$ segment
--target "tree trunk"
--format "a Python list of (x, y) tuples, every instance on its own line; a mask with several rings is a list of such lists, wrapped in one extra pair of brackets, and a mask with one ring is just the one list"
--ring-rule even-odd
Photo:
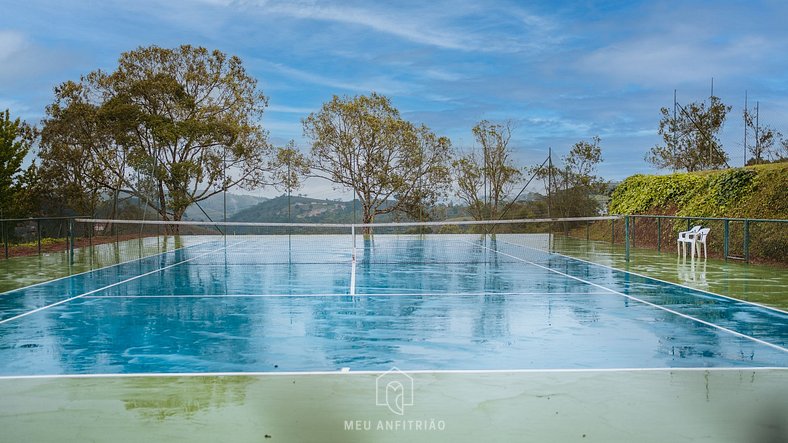
[[(178, 222), (181, 221), (186, 209), (187, 208), (180, 208), (178, 209), (173, 211), (173, 215), (172, 218), (174, 222)], [(176, 234), (176, 235), (180, 233), (179, 229), (179, 225), (175, 224), (177, 225), (173, 225), (174, 230), (174, 234)]]
[[(368, 204), (363, 204), (363, 224), (370, 224), (374, 222), (374, 213), (371, 208)], [(364, 226), (363, 231), (364, 235), (367, 236), (372, 234), (372, 228), (368, 226)]]

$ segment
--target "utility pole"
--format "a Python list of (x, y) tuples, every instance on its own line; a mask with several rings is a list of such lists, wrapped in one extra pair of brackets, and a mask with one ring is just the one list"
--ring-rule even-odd
[(553, 168), (552, 161), (551, 146), (548, 149), (548, 183), (547, 187), (548, 199), (548, 205), (547, 210), (548, 214), (548, 218), (552, 218), (551, 214), (552, 198), (551, 192), (552, 184), (552, 172)]
[(748, 103), (748, 95), (747, 90), (745, 90), (744, 123), (744, 161), (743, 166), (746, 166), (747, 160), (747, 131), (748, 129), (747, 118), (749, 114)]
[[(674, 96), (673, 117), (673, 121), (671, 127), (673, 134), (673, 144), (672, 148), (674, 157), (675, 157), (677, 148), (677, 135), (676, 131), (678, 122), (677, 121), (677, 91), (678, 90), (674, 89)], [(674, 170), (675, 172), (675, 167)]]
[[(223, 220), (226, 224), (227, 221), (227, 199), (226, 190), (227, 188), (226, 183), (227, 179), (226, 172), (226, 145), (223, 148), (223, 180), (222, 184), (223, 192)], [(227, 229), (226, 225), (224, 226), (225, 232)]]
[(756, 148), (755, 152), (757, 152), (759, 156), (758, 161), (759, 164), (760, 162), (760, 158), (761, 154), (760, 147), (760, 142), (759, 129), (760, 131), (759, 122), (759, 101), (756, 101), (756, 121), (755, 130), (756, 144)]
[[(710, 107), (709, 112), (713, 106), (714, 102), (713, 100), (714, 96), (714, 80), (712, 76), (711, 80), (710, 101)], [(709, 167), (711, 167), (712, 163), (712, 155), (713, 143), (709, 142)]]

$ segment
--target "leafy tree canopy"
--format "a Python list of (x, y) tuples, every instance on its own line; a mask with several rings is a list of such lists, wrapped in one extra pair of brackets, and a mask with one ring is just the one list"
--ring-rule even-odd
[(679, 105), (675, 118), (667, 108), (661, 108), (662, 119), (659, 124), (659, 134), (663, 137), (664, 144), (653, 147), (646, 156), (646, 160), (658, 167), (679, 170), (693, 171), (718, 168), (727, 166), (728, 156), (724, 150), (717, 136), (725, 121), (731, 107), (723, 104), (717, 96), (711, 96), (709, 105), (703, 102), (694, 102), (685, 107)]
[(37, 137), (37, 130), (18, 118), (12, 120), (10, 110), (6, 110), (0, 113), (0, 211), (4, 217), (17, 215), (20, 201), (19, 194), (34, 178), (36, 168), (34, 164), (25, 172), (22, 167), (23, 160), (30, 151)]
[(180, 220), (189, 205), (236, 186), (251, 189), (263, 185), (273, 155), (266, 133), (258, 123), (268, 100), (258, 88), (256, 80), (247, 74), (239, 58), (203, 48), (185, 45), (174, 49), (143, 47), (122, 54), (114, 72), (94, 71), (82, 77), (78, 82), (68, 81), (55, 88), (55, 102), (48, 107), (42, 137), (42, 169), (57, 183), (57, 179), (77, 189), (95, 191), (87, 198), (89, 207), (99, 191), (123, 192), (136, 197), (157, 211), (163, 220)]
[(459, 199), (468, 206), (468, 210), (473, 218), (477, 220), (497, 218), (502, 204), (522, 175), (514, 163), (509, 143), (511, 136), (511, 123), (498, 124), (483, 120), (473, 127), (472, 131), (477, 144), (481, 149), (481, 153), (472, 151), (455, 160), (452, 165), (456, 183), (456, 194)]
[(601, 204), (595, 197), (605, 191), (606, 183), (596, 173), (596, 169), (602, 161), (601, 153), (600, 138), (596, 136), (589, 141), (580, 141), (574, 144), (569, 153), (561, 159), (563, 164), (551, 164), (536, 171), (537, 176), (546, 180), (548, 192), (550, 199), (550, 216), (570, 217), (591, 216), (597, 215)]
[(304, 133), (312, 142), (310, 159), (311, 167), (318, 175), (342, 187), (352, 189), (362, 205), (364, 223), (372, 223), (376, 215), (398, 212), (423, 219), (428, 210), (446, 191), (450, 182), (449, 167), (451, 154), (449, 138), (437, 136), (425, 126), (417, 126), (403, 119), (388, 98), (373, 92), (368, 96), (344, 97), (335, 96), (320, 109), (303, 120)]

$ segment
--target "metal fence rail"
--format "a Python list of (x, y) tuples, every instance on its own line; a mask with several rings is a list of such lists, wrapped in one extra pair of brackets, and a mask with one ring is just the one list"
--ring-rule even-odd
[[(707, 243), (709, 255), (727, 260), (738, 260), (749, 262), (753, 260), (760, 261), (788, 263), (788, 219), (766, 219), (711, 217), (699, 217), (641, 214), (624, 215), (623, 232), (618, 234), (623, 237), (626, 248), (638, 246), (655, 249), (659, 252), (676, 250), (676, 239), (678, 232), (688, 230), (695, 225), (711, 228)], [(616, 229), (614, 223), (611, 223), (611, 242), (616, 242)]]
[(56, 251), (67, 251), (73, 248), (73, 237), (72, 233), (73, 223), (80, 216), (71, 216), (67, 217), (40, 217), (20, 218), (0, 219), (0, 242), (2, 243), (3, 255), (5, 259), (20, 255), (40, 255), (45, 252)]

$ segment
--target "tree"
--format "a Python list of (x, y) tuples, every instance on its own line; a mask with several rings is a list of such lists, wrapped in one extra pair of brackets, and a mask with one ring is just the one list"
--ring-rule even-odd
[(450, 142), (448, 138), (437, 136), (424, 125), (416, 126), (402, 118), (388, 98), (373, 92), (370, 96), (336, 97), (324, 104), (320, 111), (311, 114), (303, 120), (304, 135), (312, 140), (310, 165), (315, 174), (342, 187), (352, 189), (362, 207), (364, 223), (372, 223), (377, 215), (398, 211), (418, 218), (441, 197), (449, 186)]
[(752, 130), (755, 136), (754, 144), (747, 146), (747, 150), (751, 153), (751, 158), (747, 162), (748, 165), (753, 164), (760, 164), (781, 158), (779, 146), (775, 146), (777, 140), (781, 138), (782, 134), (775, 129), (767, 125), (761, 126), (757, 118), (753, 118), (753, 116), (749, 109), (744, 109), (744, 122), (748, 129)]
[(466, 204), (471, 215), (475, 220), (494, 219), (498, 217), (500, 207), (522, 175), (521, 171), (515, 166), (511, 157), (512, 152), (508, 146), (511, 136), (511, 123), (495, 124), (484, 119), (471, 129), (475, 139), (482, 151), (481, 156), (473, 151), (461, 157), (453, 162), (453, 171), (456, 178), (457, 186), (456, 196)]
[(97, 115), (98, 107), (89, 103), (90, 97), (87, 88), (74, 82), (68, 81), (55, 88), (56, 102), (47, 107), (47, 118), (44, 122), (38, 156), (41, 162), (39, 170), (40, 182), (40, 194), (46, 212), (57, 214), (75, 213), (80, 215), (93, 216), (99, 204), (103, 188), (102, 184), (108, 181), (107, 173), (96, 160), (93, 153), (105, 146), (110, 150), (111, 144), (109, 140), (102, 140), (99, 136), (102, 132)]
[(659, 134), (663, 137), (664, 145), (654, 146), (646, 156), (646, 160), (659, 168), (670, 168), (676, 170), (684, 169), (688, 172), (722, 167), (727, 165), (728, 156), (716, 135), (722, 127), (731, 108), (723, 104), (717, 96), (711, 96), (708, 108), (705, 102), (695, 102), (685, 107), (678, 105), (680, 111), (673, 117), (667, 108), (661, 108), (662, 119), (659, 124)]
[(294, 140), (290, 140), (286, 146), (278, 148), (276, 157), (273, 163), (274, 170), (272, 176), (273, 182), (275, 187), (286, 192), (288, 197), (288, 221), (290, 221), (290, 198), (292, 191), (300, 189), (302, 178), (306, 176), (310, 172), (307, 159), (296, 146)]
[(485, 219), (488, 212), (486, 204), (483, 195), (483, 166), (479, 160), (476, 153), (472, 151), (455, 160), (452, 165), (455, 179), (457, 184), (456, 193), (457, 197), (465, 204), (470, 215), (476, 220), (481, 220)]
[(296, 146), (294, 140), (290, 140), (286, 146), (278, 148), (272, 165), (273, 167), (272, 180), (275, 187), (290, 194), (291, 192), (300, 188), (302, 179), (310, 173), (307, 159)]
[(262, 185), (269, 170), (272, 151), (265, 132), (257, 122), (267, 104), (267, 99), (257, 87), (257, 81), (246, 73), (240, 58), (204, 48), (185, 45), (175, 49), (144, 47), (121, 54), (117, 70), (110, 73), (98, 70), (81, 78), (79, 82), (66, 82), (55, 89), (55, 102), (48, 107), (44, 127), (46, 137), (42, 144), (42, 153), (52, 161), (52, 173), (69, 174), (68, 170), (57, 171), (55, 164), (61, 162), (79, 170), (85, 177), (79, 185), (91, 184), (109, 192), (130, 194), (156, 210), (163, 220), (180, 220), (188, 206), (234, 187), (252, 189)]
[(551, 199), (549, 203), (552, 209), (561, 217), (577, 217), (597, 215), (599, 210), (599, 201), (594, 197), (603, 192), (606, 184), (601, 178), (595, 175), (598, 164), (602, 162), (601, 153), (600, 138), (596, 136), (589, 141), (580, 141), (574, 144), (569, 153), (563, 157), (561, 165), (552, 164), (537, 171), (537, 176), (548, 181), (547, 187)]
[(17, 197), (23, 189), (25, 182), (29, 183), (35, 174), (35, 165), (30, 166), (29, 171), (23, 171), (22, 164), (26, 156), (30, 151), (37, 137), (37, 130), (18, 118), (11, 120), (10, 110), (6, 109), (0, 116), (0, 218), (22, 214), (18, 203), (25, 203)]

